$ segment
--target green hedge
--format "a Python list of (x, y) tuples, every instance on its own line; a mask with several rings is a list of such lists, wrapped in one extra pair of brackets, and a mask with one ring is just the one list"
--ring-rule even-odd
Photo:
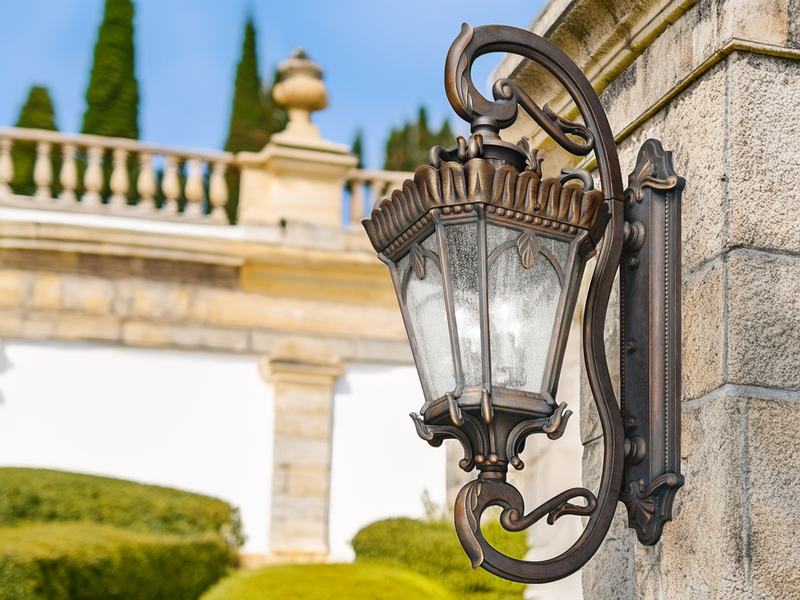
[(208, 532), (222, 533), (231, 547), (240, 546), (243, 540), (237, 511), (223, 501), (182, 491), (138, 484), (128, 481), (42, 469), (0, 468), (0, 526), (14, 525), (22, 522), (89, 521), (146, 532), (156, 532), (194, 535)]
[[(404, 519), (391, 519), (374, 523), (361, 530), (352, 541), (357, 563), (377, 563), (402, 567), (414, 570), (441, 583), (456, 595), (476, 600), (521, 600), (524, 586), (501, 579), (481, 569), (473, 570), (451, 523), (442, 521), (433, 522)], [(492, 521), (482, 528), (487, 541), (503, 553), (516, 558), (523, 558), (528, 549), (524, 533), (512, 534), (502, 529), (498, 522)]]
[(220, 536), (209, 533), (192, 536), (158, 533), (144, 533), (96, 523), (77, 522), (69, 523), (30, 524), (0, 529), (0, 597), (4, 600), (196, 600), (204, 590), (224, 575), (232, 558), (232, 552)]
[(324, 564), (271, 567), (257, 571), (241, 571), (223, 580), (206, 593), (201, 600), (262, 600), (266, 599), (287, 600), (454, 600), (453, 596), (440, 584), (413, 571), (373, 564)]

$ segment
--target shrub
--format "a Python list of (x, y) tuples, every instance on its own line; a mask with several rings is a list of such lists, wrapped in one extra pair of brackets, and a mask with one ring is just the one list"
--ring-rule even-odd
[[(481, 569), (472, 570), (469, 560), (459, 542), (453, 525), (443, 521), (419, 521), (401, 518), (376, 522), (361, 530), (353, 540), (357, 563), (375, 563), (405, 567), (440, 582), (457, 596), (461, 595), (477, 600), (502, 600), (521, 599), (525, 586), (498, 578)], [(523, 534), (512, 534), (507, 532), (495, 521), (484, 525), (483, 530), (487, 541), (500, 551), (512, 557), (523, 558), (528, 548)]]
[(209, 533), (192, 536), (158, 533), (143, 533), (95, 523), (77, 522), (69, 523), (30, 524), (0, 529), (0, 597), (4, 600), (196, 600), (205, 589), (224, 575), (232, 557), (231, 551), (219, 536)]
[(266, 598), (293, 600), (454, 600), (448, 591), (438, 583), (410, 570), (371, 564), (328, 564), (324, 565), (303, 565), (272, 567), (256, 571), (241, 571), (217, 584), (203, 596), (201, 600), (262, 600)]
[(143, 532), (157, 532), (194, 535), (211, 532), (224, 535), (230, 546), (240, 546), (243, 540), (237, 511), (221, 500), (177, 490), (139, 484), (129, 481), (40, 469), (0, 468), (0, 526), (8, 526), (23, 522), (86, 521), (111, 525)]

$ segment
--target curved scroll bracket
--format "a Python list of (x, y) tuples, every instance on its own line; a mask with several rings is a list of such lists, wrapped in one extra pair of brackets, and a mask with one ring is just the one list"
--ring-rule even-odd
[[(588, 558), (578, 564), (572, 560), (560, 560), (573, 553), (580, 544), (581, 540), (559, 558), (545, 561), (526, 561), (504, 555), (491, 546), (483, 536), (480, 526), (482, 513), (490, 506), (499, 506), (504, 509), (500, 517), (501, 524), (507, 531), (518, 532), (523, 531), (546, 516), (548, 524), (553, 525), (558, 518), (566, 515), (591, 516), (597, 510), (597, 499), (590, 491), (583, 488), (574, 488), (561, 493), (538, 507), (523, 517), (524, 502), (518, 490), (506, 482), (480, 478), (466, 484), (459, 493), (455, 507), (455, 524), (457, 535), (474, 568), (480, 567), (503, 578), (524, 583), (541, 583), (562, 578), (581, 567)], [(582, 506), (571, 503), (574, 498), (583, 498), (587, 503)]]

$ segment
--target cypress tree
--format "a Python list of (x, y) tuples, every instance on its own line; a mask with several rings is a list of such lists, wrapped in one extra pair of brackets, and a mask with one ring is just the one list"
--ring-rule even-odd
[[(233, 153), (244, 151), (258, 152), (266, 145), (273, 133), (283, 130), (288, 120), (286, 112), (278, 107), (272, 97), (271, 86), (263, 86), (259, 75), (256, 45), (256, 30), (251, 18), (248, 18), (245, 27), (241, 58), (237, 66), (228, 136), (224, 149)], [(227, 175), (230, 199), (226, 207), (230, 222), (235, 224), (238, 208), (239, 184), (239, 172), (231, 168)], [(277, 78), (277, 71), (273, 79)]]
[[(55, 122), (53, 106), (47, 88), (39, 86), (33, 86), (30, 90), (26, 101), (22, 108), (15, 126), (18, 127), (58, 131)], [(14, 177), (11, 184), (15, 194), (32, 195), (36, 189), (33, 177), (36, 155), (36, 142), (17, 141), (12, 148), (12, 155), (14, 171)], [(57, 179), (59, 162), (55, 152), (51, 152), (51, 159), (54, 163), (54, 180)]]
[(86, 92), (87, 108), (83, 118), (82, 132), (106, 136), (139, 139), (138, 116), (139, 93), (134, 71), (133, 19), (134, 11), (132, 0), (106, 0), (103, 20), (99, 28), (89, 85)]
[(438, 132), (432, 132), (428, 127), (426, 111), (424, 107), (419, 109), (418, 117), (416, 122), (407, 122), (400, 128), (393, 128), (387, 141), (384, 168), (388, 170), (413, 171), (418, 167), (428, 163), (428, 155), (431, 147), (438, 145), (445, 147), (451, 146), (455, 140), (448, 121), (446, 119)]

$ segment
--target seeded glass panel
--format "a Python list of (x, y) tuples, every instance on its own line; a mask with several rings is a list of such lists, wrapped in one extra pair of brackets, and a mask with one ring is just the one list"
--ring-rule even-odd
[(482, 382), (482, 362), (479, 299), (479, 284), (477, 222), (444, 226), (449, 263), (449, 267), (460, 349), (461, 360), (465, 386), (480, 386)]
[[(417, 359), (419, 372), (427, 399), (434, 400), (455, 388), (454, 371), (445, 304), (443, 281), (441, 273), (433, 261), (427, 258), (424, 260), (425, 270), (424, 277), (421, 281), (411, 269), (406, 295), (406, 303), (418, 348)], [(439, 255), (435, 232), (424, 240), (420, 246)], [(406, 255), (398, 264), (398, 271), (401, 281), (410, 265), (410, 255)]]
[[(488, 281), (491, 360), (493, 385), (531, 392), (541, 392), (543, 377), (561, 291), (561, 284), (556, 270), (548, 258), (540, 250), (529, 270), (523, 267), (519, 251), (515, 244), (500, 254), (489, 268)], [(489, 254), (502, 243), (518, 239), (521, 232), (487, 223), (487, 245)], [(550, 251), (555, 257), (563, 259), (562, 270), (570, 247), (567, 242), (538, 237), (541, 247)]]

